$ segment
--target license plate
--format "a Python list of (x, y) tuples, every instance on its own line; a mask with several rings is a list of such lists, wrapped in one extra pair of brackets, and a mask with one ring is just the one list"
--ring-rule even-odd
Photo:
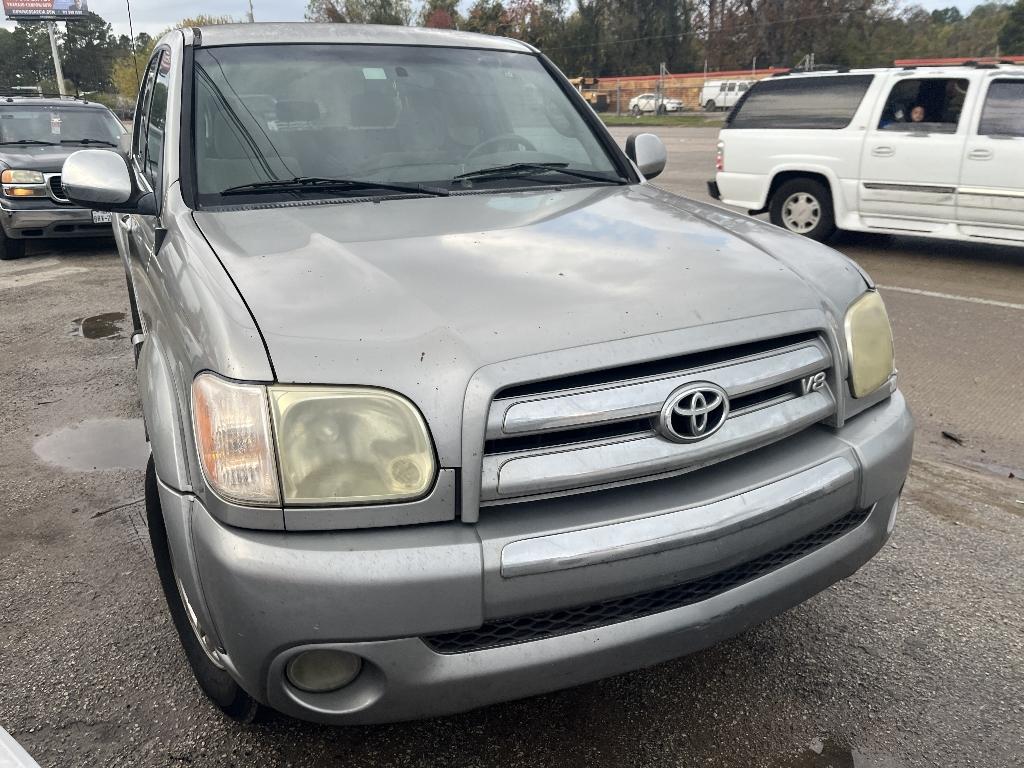
[(103, 211), (92, 211), (92, 221), (97, 224), (110, 223), (112, 222), (112, 216), (111, 212)]

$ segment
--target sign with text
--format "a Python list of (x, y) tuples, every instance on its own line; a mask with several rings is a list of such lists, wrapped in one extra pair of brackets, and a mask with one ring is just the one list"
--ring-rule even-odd
[(9, 20), (35, 21), (50, 20), (73, 21), (84, 16), (88, 11), (87, 0), (3, 0), (4, 11)]

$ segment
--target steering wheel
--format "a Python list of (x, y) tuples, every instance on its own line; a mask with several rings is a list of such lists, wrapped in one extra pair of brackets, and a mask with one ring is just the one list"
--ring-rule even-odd
[(514, 133), (507, 133), (489, 138), (472, 148), (462, 161), (465, 162), (480, 154), (484, 154), (485, 150), (504, 145), (513, 146), (518, 146), (528, 151), (536, 151), (535, 145), (527, 139), (520, 136)]

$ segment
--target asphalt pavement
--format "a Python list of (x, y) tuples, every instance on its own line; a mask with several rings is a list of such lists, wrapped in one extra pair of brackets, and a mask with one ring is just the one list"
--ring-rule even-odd
[[(746, 768), (880, 768), (1024, 765), (1024, 422), (1024, 251), (874, 236), (841, 236), (832, 244), (864, 265), (880, 285), (894, 324), (901, 384), (918, 419), (917, 451), (896, 532), (884, 550), (858, 573), (786, 614), (706, 651), (663, 665), (566, 691), (436, 720), (379, 727), (327, 728), (277, 717), (253, 727), (222, 720), (193, 684), (159, 591), (140, 502), (144, 448), (125, 316), (127, 305), (122, 269), (111, 243), (69, 243), (33, 248), (24, 260), (0, 263), (0, 721), (45, 768), (88, 766), (531, 766), (734, 766)], [(704, 182), (712, 172), (716, 130), (657, 128), (669, 148), (669, 168), (657, 184), (705, 200)]]

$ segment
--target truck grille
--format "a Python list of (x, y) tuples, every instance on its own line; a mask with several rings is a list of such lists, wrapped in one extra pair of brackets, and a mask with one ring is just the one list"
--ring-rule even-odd
[(63, 187), (60, 173), (48, 176), (47, 182), (50, 196), (57, 202), (70, 202)]
[[(836, 403), (827, 381), (832, 359), (827, 343), (815, 332), (790, 337), (507, 388), (496, 395), (489, 410), (483, 456), (480, 499), (483, 506), (535, 497), (559, 495), (685, 472), (754, 450), (793, 434), (834, 414)], [(682, 444), (665, 438), (658, 430), (658, 417), (669, 396), (683, 385), (708, 381), (726, 391), (731, 405), (721, 429), (704, 439)], [(821, 373), (814, 388), (807, 386), (812, 377)]]
[(836, 540), (862, 524), (871, 512), (867, 509), (854, 511), (795, 541), (754, 559), (700, 579), (644, 593), (597, 603), (488, 622), (479, 628), (423, 637), (424, 642), (434, 651), (443, 654), (456, 654), (489, 649), (563, 635), (639, 618), (697, 603), (760, 577), (791, 563)]

